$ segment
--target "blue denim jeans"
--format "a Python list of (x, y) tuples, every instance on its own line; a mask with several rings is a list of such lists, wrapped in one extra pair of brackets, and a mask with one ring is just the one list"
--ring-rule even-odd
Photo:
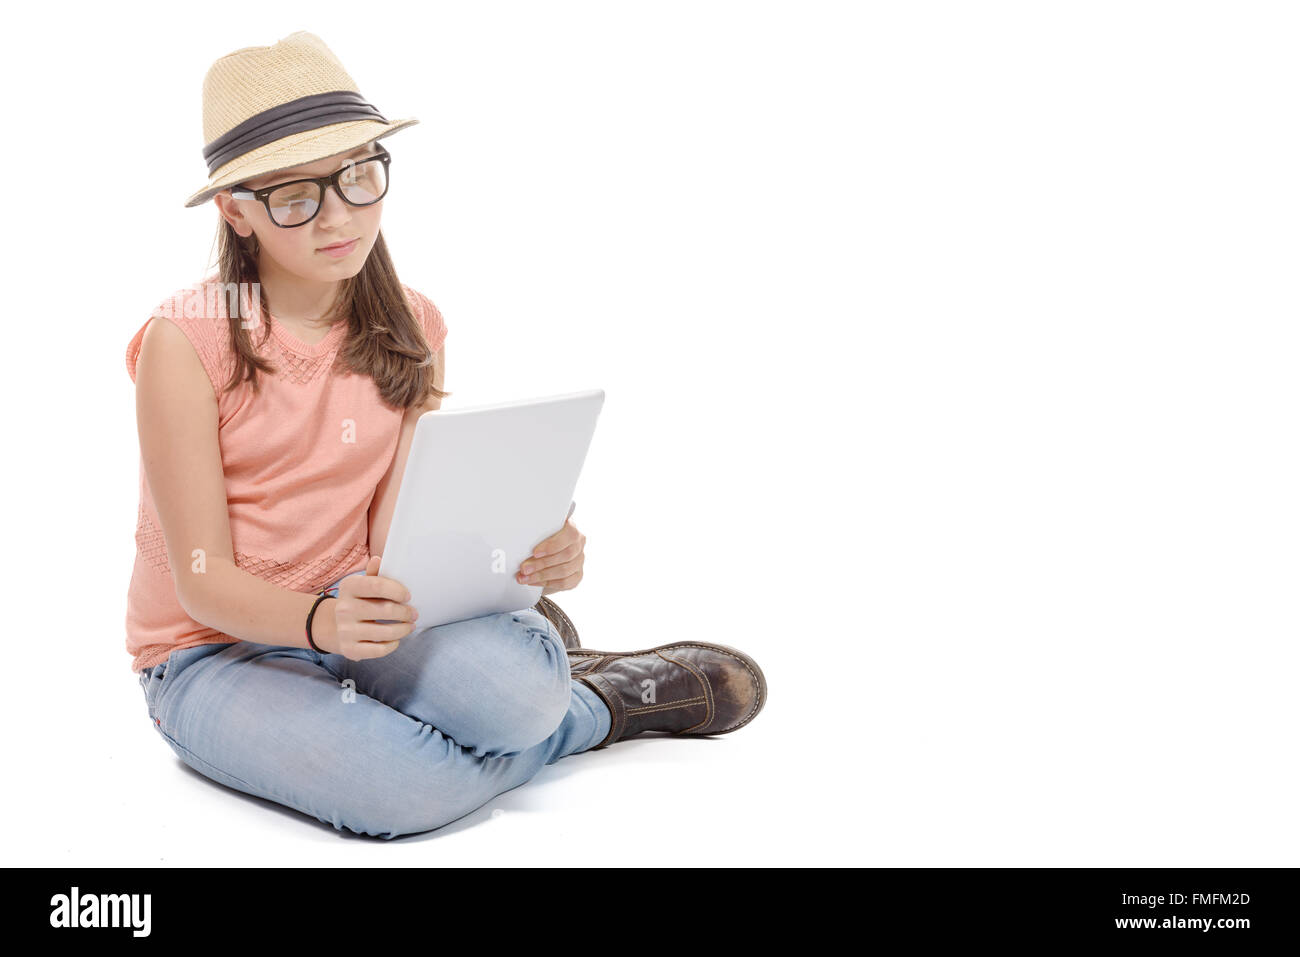
[(182, 761), (212, 780), (298, 810), (341, 829), (386, 839), (437, 828), (472, 812), (500, 794), (527, 782), (545, 765), (598, 744), (609, 731), (611, 714), (593, 690), (571, 677), (563, 641), (544, 616), (532, 608), (415, 630), (388, 656), (358, 661), (306, 649), (242, 641), (204, 645), (173, 652), (166, 661), (139, 673), (151, 722)]

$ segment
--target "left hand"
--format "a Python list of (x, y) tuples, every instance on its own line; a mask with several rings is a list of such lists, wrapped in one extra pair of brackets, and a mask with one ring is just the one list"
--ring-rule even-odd
[(523, 562), (516, 576), (518, 582), (530, 584), (543, 584), (542, 595), (575, 588), (582, 579), (583, 573), (585, 538), (567, 518), (562, 529), (538, 544), (530, 557)]

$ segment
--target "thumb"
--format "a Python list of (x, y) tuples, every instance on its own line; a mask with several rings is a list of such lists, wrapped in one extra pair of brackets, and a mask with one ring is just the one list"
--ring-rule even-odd
[(371, 576), (378, 576), (381, 561), (381, 555), (371, 555), (367, 563), (365, 574)]

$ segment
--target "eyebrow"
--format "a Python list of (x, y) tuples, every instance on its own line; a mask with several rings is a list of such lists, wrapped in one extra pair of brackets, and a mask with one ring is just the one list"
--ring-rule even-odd
[[(272, 185), (277, 185), (299, 179), (312, 178), (304, 174), (297, 174), (289, 175), (286, 171), (270, 174), (272, 179), (257, 188), (265, 188)], [(366, 147), (360, 147), (340, 158), (339, 164), (335, 171), (340, 168), (350, 159), (359, 159), (371, 155), (378, 155), (377, 143), (376, 148)]]

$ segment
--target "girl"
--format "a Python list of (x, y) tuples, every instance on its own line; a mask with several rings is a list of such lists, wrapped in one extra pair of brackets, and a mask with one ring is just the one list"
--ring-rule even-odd
[(246, 47), (216, 61), (204, 81), (204, 124), (209, 180), (185, 205), (214, 201), (218, 212), (219, 271), (165, 299), (127, 346), (127, 369), (136, 385), (141, 459), (137, 555), (128, 594), (127, 641), (154, 726), (181, 760), (211, 779), (302, 811), (341, 830), (387, 838), (437, 828), (474, 810), (564, 756), (649, 731), (699, 735), (727, 733), (751, 721), (767, 698), (764, 677), (752, 658), (726, 646), (687, 641), (629, 653), (582, 650), (571, 622), (546, 594), (574, 588), (582, 578), (585, 538), (568, 519), (516, 572), (520, 580), (544, 585), (537, 607), (421, 629), (403, 584), (377, 572), (416, 419), (446, 397), (446, 324), (430, 299), (400, 282), (378, 228), (395, 158), (379, 141), (418, 120), (387, 120), (371, 105), (319, 37), (300, 31), (269, 47)]

